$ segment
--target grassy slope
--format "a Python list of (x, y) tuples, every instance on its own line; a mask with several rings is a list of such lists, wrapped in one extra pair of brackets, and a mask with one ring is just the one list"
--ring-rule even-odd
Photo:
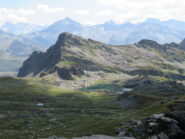
[[(1, 137), (5, 138), (9, 136), (16, 138), (20, 138), (20, 135), (24, 137), (29, 138), (29, 136), (40, 137), (45, 137), (53, 135), (64, 136), (68, 137), (77, 136), (83, 136), (95, 134), (115, 135), (115, 128), (119, 126), (120, 123), (133, 119), (138, 119), (149, 116), (154, 113), (163, 111), (167, 111), (166, 104), (161, 104), (157, 102), (150, 105), (141, 109), (123, 109), (116, 103), (117, 95), (109, 94), (103, 91), (95, 92), (90, 91), (88, 93), (80, 91), (67, 90), (63, 90), (48, 84), (43, 81), (34, 79), (15, 79), (7, 77), (5, 78), (0, 78), (0, 133)], [(37, 107), (36, 104), (40, 102), (45, 103), (45, 107)], [(112, 89), (112, 87), (107, 87), (105, 84), (104, 89)], [(94, 90), (100, 89), (98, 85), (98, 88)], [(114, 84), (110, 85), (114, 87)]]

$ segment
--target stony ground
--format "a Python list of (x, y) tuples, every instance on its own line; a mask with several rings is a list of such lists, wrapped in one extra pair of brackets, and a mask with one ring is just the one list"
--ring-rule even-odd
[[(145, 92), (143, 95), (142, 90), (143, 82), (146, 87), (145, 80), (139, 80), (140, 85), (129, 93), (128, 98), (137, 98), (138, 102), (138, 107), (131, 107), (127, 108), (120, 105), (119, 94), (114, 92), (122, 90), (124, 86), (122, 81), (113, 81), (109, 82), (101, 81), (94, 85), (80, 90), (63, 90), (55, 86), (50, 82), (44, 80), (30, 79), (24, 79), (5, 77), (0, 79), (0, 137), (4, 139), (9, 138), (19, 139), (21, 138), (25, 139), (38, 138), (47, 138), (52, 136), (61, 137), (79, 137), (97, 135), (116, 136), (117, 127), (118, 129), (121, 123), (129, 121), (133, 119), (137, 120), (151, 116), (152, 114), (164, 112), (169, 110), (167, 106), (171, 99), (176, 99), (182, 96), (181, 92), (177, 93), (162, 93), (155, 94), (155, 92)], [(37, 106), (38, 102), (44, 104), (44, 106)], [(173, 83), (175, 89), (178, 84)], [(168, 87), (169, 83), (163, 85)], [(127, 83), (128, 87), (131, 84)], [(153, 86), (156, 83), (152, 83)], [(150, 94), (154, 93), (154, 95)]]
[[(138, 120), (131, 121), (126, 123), (122, 123), (122, 127), (118, 129), (117, 133), (118, 135), (119, 136), (115, 137), (100, 135), (94, 135), (86, 137), (75, 137), (71, 139), (184, 139), (185, 135), (185, 101), (183, 100), (177, 100), (179, 101), (174, 101), (174, 104), (169, 105), (170, 109), (170, 111), (166, 113), (161, 113), (155, 114), (150, 117), (146, 119)], [(66, 139), (68, 138), (52, 136), (47, 138), (48, 139)]]
[(137, 139), (144, 139), (142, 138), (151, 139), (184, 139), (185, 135), (185, 101), (183, 100), (179, 101), (175, 101), (173, 105), (170, 106), (170, 112), (165, 113), (155, 114), (148, 118), (143, 120), (131, 121), (128, 123), (123, 123), (122, 126), (118, 131), (118, 136), (121, 137), (131, 137)]

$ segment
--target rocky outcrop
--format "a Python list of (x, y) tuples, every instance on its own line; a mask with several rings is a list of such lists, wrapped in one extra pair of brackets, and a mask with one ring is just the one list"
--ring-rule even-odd
[(61, 79), (70, 80), (74, 79), (73, 78), (73, 75), (80, 76), (84, 75), (85, 74), (84, 71), (78, 68), (72, 67), (56, 67), (58, 66), (55, 67), (51, 69), (47, 72), (42, 72), (40, 73), (40, 77), (42, 77), (56, 72)]
[(118, 131), (118, 136), (121, 137), (132, 137), (136, 139), (184, 139), (185, 137), (185, 101), (178, 101), (171, 107), (171, 111), (167, 113), (163, 114), (164, 113), (159, 114), (155, 114), (153, 115), (149, 118), (142, 120), (135, 121), (131, 121), (127, 123), (123, 123), (121, 128)]
[(39, 75), (38, 76), (42, 77), (55, 72), (63, 79), (69, 80), (72, 79), (72, 75), (83, 75), (84, 73), (83, 71), (77, 68), (73, 67), (68, 68), (61, 66), (62, 67), (56, 66), (59, 62), (63, 60), (62, 57), (62, 51), (66, 52), (65, 51), (64, 47), (69, 43), (72, 44), (80, 45), (82, 43), (79, 38), (75, 37), (68, 33), (64, 33), (60, 35), (56, 44), (49, 48), (46, 53), (37, 51), (33, 52), (31, 56), (24, 62), (22, 67), (20, 69), (18, 75), (18, 77), (35, 76)]
[(72, 80), (73, 79), (72, 75), (75, 75), (80, 76), (85, 74), (83, 70), (73, 67), (69, 68), (67, 68), (63, 67), (65, 68), (60, 68), (57, 70), (58, 72), (59, 77), (63, 78), (61, 79)]
[[(184, 74), (185, 70), (183, 63), (185, 58), (185, 51), (178, 49), (176, 44), (169, 44), (161, 45), (154, 41), (147, 40), (143, 40), (136, 44), (129, 45), (115, 46), (106, 44), (89, 39), (86, 39), (67, 33), (60, 34), (56, 43), (52, 46), (45, 52), (35, 52), (24, 62), (23, 66), (19, 69), (18, 77), (37, 76), (46, 76), (55, 67), (60, 67), (60, 69), (56, 70), (58, 75), (63, 79), (70, 79), (73, 77), (69, 76), (78, 70), (82, 73), (82, 71), (99, 72), (103, 71), (105, 74), (114, 73), (127, 74), (133, 76), (137, 75), (144, 76), (163, 76), (170, 79), (177, 80), (184, 80), (185, 78)], [(168, 71), (168, 74), (165, 74), (165, 71)]]
[(34, 51), (30, 57), (24, 62), (22, 67), (21, 67), (17, 76), (20, 77), (33, 76), (40, 72), (43, 68), (44, 65), (43, 64), (45, 60), (44, 55), (46, 55), (42, 52), (38, 51)]

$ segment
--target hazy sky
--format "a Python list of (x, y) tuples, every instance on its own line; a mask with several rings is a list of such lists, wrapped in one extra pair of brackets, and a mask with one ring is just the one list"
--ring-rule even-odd
[(162, 20), (172, 19), (176, 19), (185, 21), (185, 0), (0, 0), (0, 24), (7, 22), (25, 22), (35, 24), (46, 24), (44, 25), (50, 24), (65, 17), (69, 17), (84, 24), (95, 24), (102, 23), (111, 19), (119, 23), (128, 22), (139, 22), (144, 20), (148, 18), (156, 18)]

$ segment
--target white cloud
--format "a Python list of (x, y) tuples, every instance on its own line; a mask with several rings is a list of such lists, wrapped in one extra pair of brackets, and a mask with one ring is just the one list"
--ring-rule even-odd
[(89, 11), (85, 10), (78, 10), (74, 11), (75, 14), (84, 15), (89, 15), (91, 13)]
[(43, 4), (40, 4), (35, 7), (37, 8), (29, 9), (12, 9), (4, 8), (0, 8), (0, 25), (4, 24), (6, 22), (11, 22), (15, 23), (20, 22), (27, 22), (27, 19), (31, 16), (35, 15), (39, 15), (40, 11), (44, 12), (45, 14), (52, 13), (63, 13), (64, 11), (64, 9), (62, 8), (51, 8), (47, 5)]
[(31, 16), (35, 14), (36, 12), (34, 10), (30, 9), (18, 9), (16, 10), (14, 9), (0, 8), (0, 24), (4, 24), (3, 23), (8, 21), (9, 22), (14, 22), (12, 23), (21, 22), (26, 22), (26, 18), (27, 16)]
[(89, 26), (99, 24), (99, 23), (92, 21), (88, 21), (90, 20), (82, 22), (83, 25), (85, 25)]
[(133, 22), (142, 21), (148, 18), (157, 18), (162, 20), (173, 19), (178, 19), (182, 20), (183, 18), (185, 21), (185, 1), (183, 0), (139, 0), (98, 0), (99, 3), (104, 6), (110, 7), (118, 11), (120, 11), (119, 12), (115, 18), (117, 21), (121, 22), (126, 21)]
[(97, 15), (104, 16), (111, 16), (113, 14), (111, 10), (101, 10), (103, 11), (99, 11), (95, 14)]
[(62, 8), (57, 8), (59, 7), (54, 8), (50, 8), (48, 5), (44, 4), (40, 4), (38, 5), (37, 6), (37, 10), (38, 10), (48, 13), (62, 12), (64, 12), (64, 9)]
[(35, 10), (31, 9), (18, 9), (17, 11), (15, 10), (18, 14), (23, 15), (33, 15), (37, 12)]
[[(185, 1), (183, 0), (125, 0), (89, 0), (84, 1), (82, 6), (81, 1), (83, 0), (68, 0), (68, 2), (65, 2), (55, 5), (55, 7), (50, 6), (56, 3), (54, 2), (48, 2), (47, 4), (41, 3), (35, 6), (30, 9), (16, 9), (0, 8), (0, 24), (1, 24), (7, 21), (12, 22), (29, 22), (35, 24), (50, 24), (64, 17), (70, 17), (80, 22), (87, 24), (95, 24), (104, 22), (112, 19), (113, 20), (119, 23), (126, 22), (130, 22), (134, 23), (143, 21), (149, 18), (156, 18), (162, 20), (174, 19), (181, 20), (185, 20)], [(76, 9), (70, 4), (72, 1), (75, 5)], [(66, 13), (63, 7), (67, 9)], [(48, 14), (49, 16), (51, 18), (48, 18)], [(60, 0), (55, 0), (58, 1)], [(29, 2), (32, 3), (34, 2)]]

